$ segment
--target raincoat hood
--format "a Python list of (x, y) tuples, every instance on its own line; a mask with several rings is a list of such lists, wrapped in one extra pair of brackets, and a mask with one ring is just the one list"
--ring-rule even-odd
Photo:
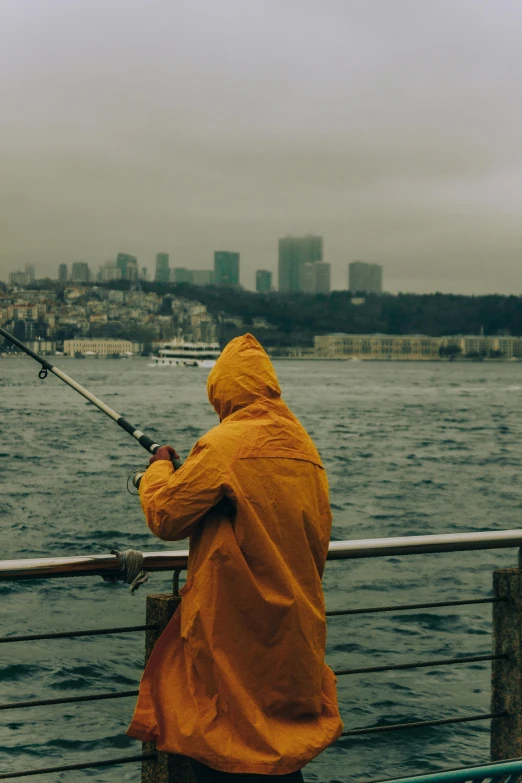
[(254, 403), (269, 399), (279, 399), (281, 391), (275, 371), (268, 356), (258, 341), (250, 333), (236, 338), (229, 342), (218, 359), (208, 378), (207, 389), (209, 399), (221, 420), (233, 413)]

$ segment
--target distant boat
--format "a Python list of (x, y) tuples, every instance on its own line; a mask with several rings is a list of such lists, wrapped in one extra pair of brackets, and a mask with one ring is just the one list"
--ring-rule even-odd
[(186, 342), (182, 340), (176, 340), (171, 343), (164, 346), (148, 366), (153, 367), (193, 367), (212, 368), (215, 364), (221, 352), (220, 347), (218, 343)]

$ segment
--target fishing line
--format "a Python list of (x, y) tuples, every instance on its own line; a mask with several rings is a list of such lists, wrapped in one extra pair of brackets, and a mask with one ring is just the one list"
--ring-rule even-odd
[[(5, 343), (0, 343), (0, 349), (4, 351), (7, 356), (11, 356), (15, 358), (22, 363), (25, 369), (26, 366), (29, 372), (29, 365), (30, 365), (29, 361), (23, 358), (24, 354), (20, 354), (19, 352), (13, 350), (9, 350), (5, 347)], [(33, 384), (36, 385), (36, 382)]]
[[(0, 335), (34, 359), (41, 365), (39, 376), (42, 380), (46, 378), (49, 371), (80, 394), (119, 425), (123, 429), (135, 438), (149, 453), (155, 454), (161, 446), (125, 419), (117, 412), (64, 372), (33, 351), (23, 343), (0, 326)], [(132, 483), (137, 489), (144, 471), (138, 471), (133, 475)], [(176, 470), (181, 466), (181, 462), (173, 457), (171, 457), (172, 464)]]
[[(23, 366), (31, 376), (30, 380), (32, 387), (41, 386), (43, 380), (49, 376), (41, 377), (39, 372), (38, 374), (39, 380), (34, 378), (33, 370), (33, 366), (29, 360), (25, 358), (28, 354), (14, 350), (10, 350), (4, 346), (7, 344), (0, 342), (0, 349), (4, 351), (5, 355), (16, 358)], [(72, 397), (67, 392), (62, 384), (53, 385), (53, 390), (59, 394), (63, 401), (69, 403), (71, 400), (78, 409), (85, 407), (76, 397)], [(96, 427), (99, 427), (102, 420), (95, 416)], [(28, 384), (29, 379), (24, 379), (24, 383)]]

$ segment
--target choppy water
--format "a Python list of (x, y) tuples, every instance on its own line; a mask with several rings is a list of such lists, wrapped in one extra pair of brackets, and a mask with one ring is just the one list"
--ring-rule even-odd
[[(276, 364), (285, 398), (317, 443), (330, 478), (335, 539), (359, 538), (521, 527), (522, 364), (389, 364), (280, 362)], [(129, 546), (145, 550), (187, 546), (159, 542), (147, 531), (137, 499), (126, 492), (126, 475), (147, 457), (133, 440), (56, 378), (37, 380), (37, 365), (30, 360), (0, 360), (0, 522), (2, 530), (2, 559), (104, 552)], [(493, 568), (515, 563), (514, 550), (329, 562), (324, 581), (328, 609), (335, 609), (489, 596)], [(59, 365), (159, 442), (171, 442), (185, 456), (196, 439), (217, 421), (205, 394), (206, 371), (190, 369), (148, 370), (147, 360), (113, 361), (60, 359)], [(490, 652), (490, 607), (486, 605), (331, 619), (326, 659), (335, 669)], [(2, 702), (131, 689), (139, 682), (143, 660), (143, 636), (131, 634), (2, 646)], [(133, 697), (120, 700), (2, 712), (0, 727), (0, 770), (18, 770), (140, 752), (140, 744), (123, 736), (134, 706)], [(489, 712), (490, 670), (488, 662), (470, 665), (343, 677), (339, 681), (339, 697), (346, 728)], [(485, 722), (342, 740), (306, 768), (305, 781), (363, 781), (474, 763), (488, 759), (489, 724)], [(132, 598), (126, 587), (91, 578), (0, 584), (3, 633), (29, 633), (143, 623), (146, 593), (168, 591), (169, 575), (157, 574)], [(35, 777), (34, 781), (140, 781), (139, 764), (122, 767)]]

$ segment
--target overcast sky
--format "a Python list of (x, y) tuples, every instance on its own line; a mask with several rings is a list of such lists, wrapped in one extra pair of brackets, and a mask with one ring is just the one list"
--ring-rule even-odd
[(38, 274), (56, 276), (58, 263), (85, 260), (95, 269), (120, 251), (132, 253), (153, 272), (156, 251), (170, 252), (170, 265), (210, 269), (216, 248), (241, 252), (241, 283), (253, 288), (256, 268), (271, 268), (277, 281), (277, 239), (288, 234), (320, 233), (324, 236), (325, 259), (332, 264), (334, 288), (347, 288), (347, 263), (357, 258), (384, 264), (384, 286), (388, 291), (522, 292), (522, 2), (518, 0), (0, 0), (0, 279), (32, 262)]

